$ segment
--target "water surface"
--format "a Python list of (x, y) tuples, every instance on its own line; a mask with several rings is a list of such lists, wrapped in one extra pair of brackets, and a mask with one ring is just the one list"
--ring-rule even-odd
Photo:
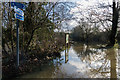
[(61, 57), (54, 60), (46, 64), (42, 65), (40, 69), (34, 72), (26, 74), (26, 75), (21, 76), (21, 78), (118, 78), (120, 77), (118, 61), (119, 57), (118, 57), (120, 54), (120, 50), (118, 49), (113, 48), (107, 49), (99, 49), (94, 46), (82, 44), (80, 46), (80, 44), (78, 45), (73, 45), (68, 49), (65, 50), (61, 52)]

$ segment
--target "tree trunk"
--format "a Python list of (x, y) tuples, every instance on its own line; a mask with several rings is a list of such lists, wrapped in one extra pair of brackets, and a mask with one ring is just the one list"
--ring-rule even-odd
[(119, 13), (117, 12), (119, 12), (117, 7), (116, 6), (115, 2), (113, 2), (113, 13), (112, 24), (112, 28), (110, 36), (110, 43), (107, 45), (112, 46), (114, 46), (115, 42), (116, 33), (117, 31), (118, 20), (119, 14), (118, 16)]

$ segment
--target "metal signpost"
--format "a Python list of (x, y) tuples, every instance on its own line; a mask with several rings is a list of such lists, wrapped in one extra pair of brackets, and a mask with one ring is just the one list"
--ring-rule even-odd
[(24, 21), (24, 12), (20, 9), (25, 9), (25, 5), (17, 2), (11, 2), (11, 7), (13, 7), (15, 12), (15, 17), (17, 20), (16, 25), (17, 23), (17, 33), (16, 31), (17, 35), (16, 33), (17, 37), (17, 67), (19, 67), (19, 20), (22, 21)]
[(16, 23), (17, 25), (17, 33), (16, 31), (17, 35), (16, 33), (17, 37), (17, 68), (19, 65), (19, 21), (18, 19)]

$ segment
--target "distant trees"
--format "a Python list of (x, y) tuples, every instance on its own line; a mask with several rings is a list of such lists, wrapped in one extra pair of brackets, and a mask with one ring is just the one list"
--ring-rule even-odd
[[(83, 7), (85, 6), (82, 7), (82, 3), (78, 3), (76, 4), (77, 6), (76, 10), (75, 8), (75, 13), (73, 9), (72, 13), (76, 16), (73, 16), (73, 18), (78, 24), (79, 25), (75, 28), (74, 29), (72, 35), (74, 38), (76, 33), (77, 34), (82, 37), (78, 37), (78, 38), (84, 42), (88, 43), (89, 42), (106, 42), (108, 41), (108, 37), (110, 32), (111, 24), (111, 9), (108, 7), (110, 6), (108, 2), (108, 4), (104, 3), (104, 1), (93, 5), (92, 5), (85, 7), (87, 6)], [(106, 33), (106, 35), (104, 35), (102, 34)], [(103, 36), (101, 35), (105, 36), (107, 37), (102, 37)], [(77, 35), (75, 36), (77, 37)]]
[[(107, 32), (109, 31), (102, 32), (101, 33), (97, 27), (90, 28), (90, 25), (88, 29), (87, 27), (86, 29), (83, 27), (83, 25), (78, 25), (78, 26), (75, 27), (72, 31), (71, 36), (72, 40), (84, 43), (88, 43), (86, 44), (91, 43), (107, 43), (109, 40), (109, 36), (108, 35), (110, 32), (111, 31)], [(84, 26), (88, 26), (89, 25), (83, 24), (85, 25)]]
[[(119, 19), (119, 10), (120, 10), (119, 5), (117, 1), (116, 2), (113, 0), (113, 4), (108, 2), (108, 3), (103, 1), (103, 2), (98, 2), (97, 4), (91, 5), (86, 7), (83, 7), (81, 6), (82, 5), (82, 3), (75, 4), (77, 5), (77, 9), (75, 9), (75, 13), (73, 9), (73, 13), (75, 16), (73, 16), (74, 20), (78, 23), (78, 26), (81, 26), (81, 27), (79, 27), (80, 32), (79, 33), (81, 32), (81, 34), (80, 35), (81, 35), (81, 38), (83, 35), (81, 35), (83, 31), (84, 32), (84, 36), (83, 39), (86, 39), (86, 42), (88, 42), (88, 40), (87, 40), (88, 38), (91, 38), (91, 36), (89, 36), (89, 33), (91, 35), (95, 34), (96, 35), (100, 36), (100, 33), (102, 35), (102, 33), (105, 33), (106, 35), (105, 35), (106, 37), (103, 38), (106, 38), (106, 40), (104, 40), (108, 44), (108, 47), (110, 45), (110, 46), (113, 46), (115, 44), (115, 39), (117, 34), (117, 27), (119, 22), (118, 22), (118, 19)], [(74, 33), (73, 34), (77, 33), (79, 31), (77, 30), (78, 28), (78, 27), (74, 29), (74, 31), (73, 31)], [(87, 23), (88, 24), (82, 25), (83, 23)], [(102, 43), (103, 40), (100, 39)], [(79, 15), (79, 16), (76, 16), (76, 15)], [(97, 31), (96, 30), (97, 29)], [(82, 32), (81, 31), (82, 30)], [(74, 36), (75, 37), (75, 35)], [(108, 40), (108, 39), (110, 39)], [(77, 31), (77, 32), (76, 31)], [(87, 33), (87, 34), (86, 33)], [(85, 34), (86, 34), (86, 35)], [(104, 35), (103, 35), (104, 36)], [(86, 37), (85, 37), (86, 36)], [(97, 36), (96, 36), (97, 37)], [(102, 36), (101, 36), (102, 37)], [(100, 37), (99, 37), (100, 38)], [(83, 41), (84, 41), (84, 40)]]

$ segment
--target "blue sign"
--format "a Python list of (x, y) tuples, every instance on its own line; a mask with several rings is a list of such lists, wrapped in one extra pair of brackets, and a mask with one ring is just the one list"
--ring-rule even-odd
[(15, 6), (14, 7), (14, 11), (19, 14), (19, 15), (24, 16), (24, 12), (20, 9)]
[(20, 20), (23, 21), (24, 21), (24, 16), (18, 15), (20, 14), (15, 13), (15, 18)]
[(15, 2), (11, 2), (11, 6), (13, 7), (16, 6), (18, 8), (26, 10), (25, 9), (25, 5), (21, 3)]

